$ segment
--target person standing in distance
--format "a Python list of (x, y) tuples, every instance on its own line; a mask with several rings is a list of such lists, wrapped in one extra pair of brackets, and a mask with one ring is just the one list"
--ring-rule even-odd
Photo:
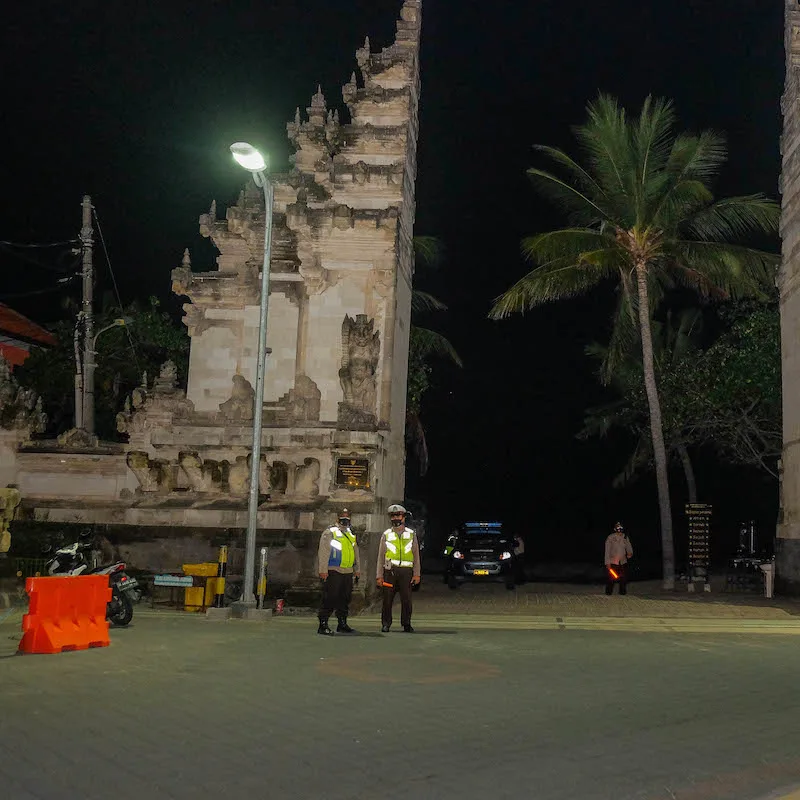
[(391, 526), (383, 533), (379, 544), (377, 563), (377, 585), (383, 589), (382, 622), (382, 632), (389, 632), (392, 622), (392, 607), (395, 595), (399, 592), (401, 600), (401, 623), (404, 631), (411, 634), (414, 630), (411, 624), (412, 606), (411, 584), (420, 584), (420, 554), (417, 538), (413, 530), (405, 526), (406, 510), (402, 505), (394, 504), (388, 508)]
[(354, 629), (349, 626), (347, 622), (354, 581), (358, 581), (360, 574), (360, 559), (356, 538), (350, 527), (351, 522), (349, 510), (345, 508), (339, 513), (338, 524), (330, 527), (321, 534), (318, 552), (318, 568), (319, 576), (323, 583), (321, 604), (318, 617), (319, 621), (318, 633), (324, 635), (334, 635), (328, 624), (331, 613), (336, 612), (338, 623), (336, 633), (355, 633)]
[(633, 556), (633, 550), (630, 541), (625, 534), (622, 524), (617, 522), (612, 533), (606, 538), (605, 547), (605, 563), (607, 578), (605, 593), (610, 596), (613, 592), (613, 587), (616, 581), (619, 585), (619, 595), (625, 595), (627, 591), (627, 560)]

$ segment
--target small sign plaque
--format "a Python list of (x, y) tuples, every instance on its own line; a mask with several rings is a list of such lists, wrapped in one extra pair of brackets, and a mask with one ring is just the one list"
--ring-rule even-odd
[(688, 556), (690, 577), (694, 579), (699, 577), (707, 578), (710, 565), (710, 524), (713, 510), (711, 504), (691, 503), (685, 506), (688, 526)]
[(154, 586), (177, 587), (191, 587), (193, 584), (193, 578), (190, 576), (184, 576), (165, 574), (167, 575), (154, 575)]
[(370, 489), (369, 460), (364, 458), (341, 457), (336, 459), (336, 484), (347, 488), (356, 489)]

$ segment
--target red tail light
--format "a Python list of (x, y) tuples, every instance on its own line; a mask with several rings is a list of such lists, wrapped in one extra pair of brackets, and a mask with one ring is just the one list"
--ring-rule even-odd
[(114, 567), (113, 572), (114, 573), (118, 572), (126, 570), (125, 569), (125, 563), (120, 563)]

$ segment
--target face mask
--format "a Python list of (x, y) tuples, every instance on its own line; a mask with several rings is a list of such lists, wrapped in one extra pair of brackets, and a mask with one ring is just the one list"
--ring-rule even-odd
[(399, 527), (403, 525), (404, 521), (401, 519), (392, 519), (391, 522), (392, 527)]
[(352, 520), (345, 518), (341, 518), (343, 519), (339, 519), (339, 526), (349, 528), (351, 521)]

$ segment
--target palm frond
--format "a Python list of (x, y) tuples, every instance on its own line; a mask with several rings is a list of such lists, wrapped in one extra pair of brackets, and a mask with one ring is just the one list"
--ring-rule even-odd
[(431, 356), (436, 356), (448, 359), (459, 367), (463, 366), (462, 360), (450, 341), (440, 333), (412, 324), (410, 331), (413, 346), (422, 359)]
[(605, 385), (609, 385), (623, 362), (639, 349), (640, 335), (640, 329), (636, 307), (637, 299), (635, 293), (627, 291), (620, 291), (612, 325), (612, 332), (609, 344), (604, 353), (599, 372), (601, 382)]
[(670, 101), (660, 98), (654, 99), (648, 96), (645, 101), (636, 124), (632, 128), (633, 145), (635, 156), (636, 179), (633, 193), (636, 206), (636, 225), (645, 226), (648, 220), (648, 212), (653, 196), (659, 193), (663, 185), (664, 168), (671, 152), (675, 114), (673, 105)]
[(568, 214), (571, 221), (577, 224), (587, 225), (613, 215), (613, 208), (601, 206), (601, 198), (593, 196), (554, 174), (537, 168), (530, 168), (526, 172), (537, 191), (550, 200)]
[(641, 469), (649, 464), (652, 458), (652, 443), (647, 435), (641, 435), (638, 440), (635, 448), (621, 472), (615, 477), (612, 483), (615, 489), (630, 483), (637, 476)]
[(406, 421), (405, 432), (406, 440), (413, 452), (417, 462), (420, 476), (424, 476), (427, 472), (429, 465), (429, 454), (425, 431), (419, 414), (410, 412), (406, 416)]
[(608, 95), (601, 94), (587, 105), (588, 123), (574, 129), (574, 133), (587, 159), (591, 172), (607, 197), (612, 199), (612, 204), (618, 218), (619, 212), (630, 208), (630, 200), (634, 194), (635, 172), (632, 168), (635, 161), (626, 113), (616, 100)]
[(712, 296), (717, 292), (733, 299), (748, 297), (766, 297), (771, 294), (780, 260), (780, 255), (742, 246), (721, 242), (679, 240), (673, 243), (674, 262), (667, 266), (680, 283), (695, 289), (703, 296)]
[(571, 157), (562, 150), (544, 145), (534, 145), (532, 149), (541, 153), (555, 165), (561, 168), (573, 182), (575, 186), (581, 189), (589, 197), (594, 198), (598, 205), (602, 205), (600, 201), (604, 196), (603, 190), (590, 173)]
[(415, 289), (412, 291), (411, 304), (412, 313), (420, 313), (436, 311), (442, 311), (447, 310), (447, 305), (431, 294), (420, 290)]
[(412, 241), (415, 259), (418, 266), (434, 269), (441, 265), (445, 254), (445, 246), (440, 238), (433, 236), (414, 236)]
[(752, 234), (774, 234), (778, 232), (781, 210), (779, 204), (761, 194), (727, 198), (716, 202), (700, 210), (685, 221), (683, 227), (688, 237), (702, 240), (723, 241), (731, 239), (740, 239)]

